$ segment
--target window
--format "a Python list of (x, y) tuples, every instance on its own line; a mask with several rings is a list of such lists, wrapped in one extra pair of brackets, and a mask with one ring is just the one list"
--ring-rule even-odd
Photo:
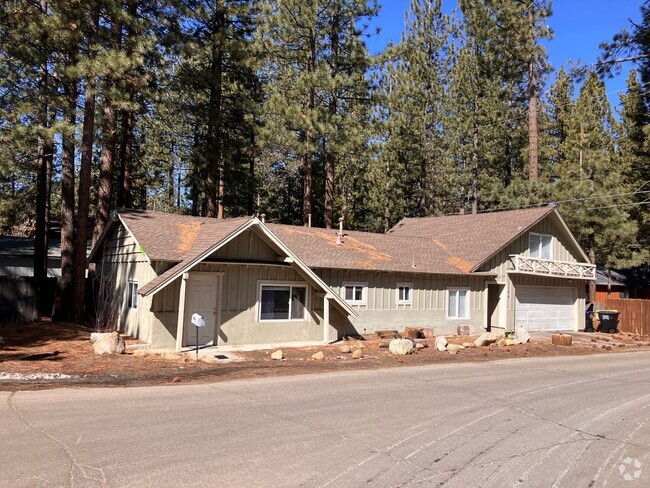
[(366, 304), (367, 287), (367, 283), (344, 283), (344, 296), (346, 301), (351, 304)]
[(412, 304), (412, 284), (408, 283), (397, 283), (397, 304)]
[(137, 309), (138, 294), (137, 296), (138, 288), (138, 281), (129, 281), (127, 289), (127, 307), (130, 309)]
[(260, 312), (259, 318), (261, 321), (268, 320), (305, 320), (306, 300), (307, 290), (306, 286), (284, 285), (261, 285)]
[(464, 289), (449, 289), (448, 291), (447, 314), (448, 318), (459, 319), (464, 319), (468, 318), (468, 290)]
[(538, 234), (531, 233), (529, 236), (529, 241), (530, 257), (540, 258), (549, 260), (552, 259), (552, 235)]

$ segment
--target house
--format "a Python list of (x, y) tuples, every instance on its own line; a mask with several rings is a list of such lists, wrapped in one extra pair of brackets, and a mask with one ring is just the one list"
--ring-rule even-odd
[[(29, 277), (33, 276), (34, 266), (34, 251), (35, 239), (27, 237), (4, 236), (0, 236), (0, 277)], [(47, 277), (54, 278), (61, 276), (61, 257), (60, 240), (51, 238), (48, 247), (48, 262)]]
[[(383, 328), (400, 329), (406, 326), (432, 327), (437, 334), (455, 333), (458, 325), (468, 325), (472, 334), (488, 330), (512, 331), (518, 325), (529, 329), (576, 330), (584, 327), (585, 281), (595, 279), (595, 271), (554, 206), (483, 214), (404, 219), (386, 234), (335, 230), (264, 223), (254, 216), (221, 220), (145, 211), (123, 210), (116, 212), (88, 258), (96, 264), (96, 275), (101, 282), (100, 300), (111, 312), (103, 315), (123, 331), (155, 346), (179, 349), (189, 345), (200, 344), (232, 344), (307, 341), (331, 342), (349, 334), (366, 334)], [(206, 320), (206, 326), (198, 330), (189, 324), (192, 313), (200, 313)]]
[(649, 274), (647, 265), (642, 266), (628, 270), (612, 270), (599, 265), (596, 270), (596, 302), (605, 302), (608, 298), (635, 299), (650, 299), (650, 288), (648, 278)]

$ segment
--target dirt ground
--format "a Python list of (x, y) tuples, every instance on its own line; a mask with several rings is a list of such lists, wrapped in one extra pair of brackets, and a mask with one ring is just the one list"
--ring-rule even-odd
[[(67, 323), (42, 322), (37, 324), (0, 324), (0, 362), (0, 390), (47, 388), (66, 386), (119, 386), (182, 383), (201, 381), (219, 381), (281, 375), (302, 374), (442, 363), (489, 361), (510, 358), (579, 355), (627, 351), (650, 350), (650, 338), (625, 334), (610, 335), (594, 333), (589, 342), (570, 346), (555, 346), (545, 339), (534, 339), (525, 345), (502, 346), (494, 345), (478, 348), (465, 348), (455, 355), (435, 350), (434, 339), (418, 340), (429, 345), (406, 356), (393, 356), (385, 346), (388, 341), (377, 339), (345, 341), (353, 349), (362, 348), (364, 358), (353, 359), (352, 354), (340, 352), (341, 343), (324, 346), (283, 348), (285, 360), (271, 360), (272, 350), (236, 351), (241, 361), (210, 362), (195, 361), (192, 353), (164, 355), (152, 354), (143, 355), (130, 349), (123, 355), (95, 355), (89, 339), (91, 330)], [(24, 375), (55, 374), (72, 376), (64, 379), (10, 379), (17, 374)], [(448, 342), (460, 345), (472, 341), (476, 336), (447, 336)], [(313, 360), (311, 355), (320, 351), (324, 352), (325, 360)]]

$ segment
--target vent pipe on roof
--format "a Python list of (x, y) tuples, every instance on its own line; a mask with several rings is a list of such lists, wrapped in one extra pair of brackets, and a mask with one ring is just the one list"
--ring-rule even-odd
[(259, 216), (262, 223), (265, 223), (265, 219), (266, 215), (262, 213), (263, 214), (259, 214), (261, 215)]
[(339, 221), (339, 230), (337, 234), (336, 244), (340, 245), (343, 244), (343, 240), (342, 240), (344, 235), (343, 230), (343, 224), (344, 218), (340, 216)]
[(311, 228), (312, 226), (312, 215), (310, 212), (308, 215), (308, 227)]

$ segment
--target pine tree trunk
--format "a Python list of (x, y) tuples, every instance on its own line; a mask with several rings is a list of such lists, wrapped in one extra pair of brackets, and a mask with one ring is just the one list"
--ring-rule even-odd
[[(312, 213), (313, 177), (313, 152), (312, 148), (314, 140), (311, 129), (307, 129), (305, 135), (304, 140), (305, 146), (305, 150), (302, 157), (303, 183), (303, 225), (308, 226)], [(314, 30), (312, 28), (309, 43), (310, 56), (308, 62), (307, 69), (309, 73), (315, 72), (316, 54), (316, 39)], [(310, 87), (308, 95), (308, 117), (313, 117), (313, 111), (315, 107), (315, 101), (316, 95), (314, 87)]]
[[(93, 247), (102, 233), (110, 217), (112, 190), (112, 185), (114, 174), (116, 141), (117, 129), (117, 109), (110, 93), (117, 85), (116, 81), (113, 76), (108, 75), (108, 88), (105, 96), (104, 115), (104, 121), (102, 131), (102, 147), (100, 161), (100, 166), (97, 211), (93, 233)], [(120, 23), (115, 23), (112, 30), (113, 40), (113, 48), (117, 53), (121, 48), (121, 33), (122, 27)]]
[[(64, 117), (69, 126), (65, 128), (62, 134), (61, 183), (61, 275), (58, 279), (56, 297), (52, 316), (54, 320), (66, 320), (70, 317), (71, 294), (71, 285), (73, 280), (74, 264), (74, 244), (75, 238), (74, 225), (75, 193), (74, 189), (75, 183), (75, 141), (76, 115), (78, 96), (78, 79), (69, 79), (64, 84), (64, 92), (68, 101), (64, 108)], [(72, 65), (75, 61), (76, 54), (70, 56)]]
[[(36, 286), (38, 316), (44, 315), (43, 287), (47, 276), (48, 262), (47, 263), (48, 247), (49, 203), (52, 163), (53, 141), (46, 131), (49, 125), (49, 105), (48, 101), (49, 75), (47, 64), (47, 59), (44, 59), (39, 69), (38, 121), (41, 126), (41, 132), (38, 136), (37, 161), (37, 182), (34, 263), (34, 269), (33, 274)], [(41, 38), (43, 50), (47, 53), (48, 40), (47, 32), (43, 32)], [(40, 0), (41, 14), (46, 16), (48, 9), (46, 0)]]
[[(121, 138), (119, 159), (120, 161), (120, 168), (118, 176), (117, 207), (131, 208), (131, 170), (133, 158), (134, 110), (124, 110), (122, 113), (122, 125), (121, 129), (122, 133)], [(131, 95), (131, 102), (133, 99), (133, 92)]]
[[(537, 82), (535, 58), (531, 52), (528, 69), (529, 73), (528, 86), (528, 126), (529, 148), (529, 180), (532, 182), (537, 182), (539, 178), (538, 153), (538, 105)], [(535, 5), (533, 0), (529, 8), (529, 21), (530, 35), (534, 37), (534, 13)]]
[[(333, 226), (334, 218), (333, 214), (336, 156), (333, 141), (329, 140), (327, 144), (326, 157), (325, 180), (324, 222), (327, 229), (331, 229)], [(338, 9), (340, 5), (336, 3), (331, 25), (330, 41), (331, 53), (331, 77), (335, 78), (338, 73), (339, 35), (340, 26)], [(335, 119), (337, 111), (338, 99), (336, 91), (333, 89), (330, 94), (328, 110), (331, 124)]]
[[(335, 173), (336, 157), (331, 142), (328, 146), (326, 158), (325, 179), (325, 227), (330, 230), (333, 226), (334, 216), (333, 217), (334, 194), (334, 185)], [(337, 104), (337, 100), (336, 96), (333, 92), (330, 96), (329, 112), (332, 117), (336, 114)]]
[[(589, 241), (588, 256), (591, 264), (596, 264), (596, 253), (595, 240), (592, 234)], [(588, 288), (588, 302), (593, 304), (596, 300), (596, 280), (590, 280)]]
[(478, 101), (475, 100), (474, 109), (473, 129), (472, 138), (472, 159), (471, 182), (471, 214), (478, 214), (478, 208), (479, 176), (479, 133), (478, 114), (479, 106)]
[(206, 216), (223, 218), (223, 161), (221, 136), (222, 124), (222, 96), (223, 88), (222, 84), (223, 70), (223, 46), (221, 45), (220, 34), (224, 26), (225, 16), (221, 0), (215, 0), (212, 37), (212, 52), (210, 86), (210, 96), (208, 114), (208, 139), (207, 158), (208, 167), (206, 187)]
[[(85, 82), (84, 105), (84, 116), (82, 133), (81, 154), (78, 187), (77, 218), (77, 230), (75, 238), (74, 257), (73, 286), (72, 315), (75, 322), (84, 324), (85, 318), (86, 266), (86, 252), (88, 237), (88, 229), (91, 173), (95, 119), (95, 96), (96, 80), (93, 75), (89, 75)], [(89, 57), (92, 62), (96, 55), (95, 44), (99, 19), (99, 10), (96, 6), (92, 14), (91, 27), (89, 38)]]

